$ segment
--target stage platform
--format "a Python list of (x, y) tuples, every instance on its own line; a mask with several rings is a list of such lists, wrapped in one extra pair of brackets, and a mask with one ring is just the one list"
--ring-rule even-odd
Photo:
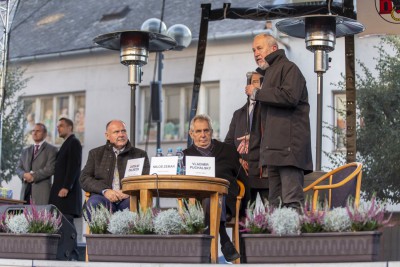
[[(61, 261), (26, 260), (4, 259), (0, 259), (0, 266), (3, 267), (73, 267), (111, 267), (109, 266), (118, 267), (175, 267), (177, 266), (182, 267), (186, 267), (215, 266), (213, 267), (221, 266), (221, 264), (173, 264), (151, 263), (131, 263), (97, 262)], [(286, 266), (291, 267), (400, 267), (400, 262), (361, 262), (359, 263), (318, 263), (310, 264), (312, 263), (298, 264), (243, 264), (243, 266), (277, 267), (282, 267)]]

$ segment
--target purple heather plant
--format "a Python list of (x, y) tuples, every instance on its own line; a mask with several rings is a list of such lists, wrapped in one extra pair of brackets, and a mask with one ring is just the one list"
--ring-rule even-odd
[(300, 216), (301, 232), (304, 233), (311, 233), (322, 232), (323, 230), (324, 218), (326, 214), (326, 209), (322, 209), (319, 205), (314, 211), (312, 208), (312, 202), (310, 198), (310, 201), (306, 200), (305, 203), (304, 207), (302, 207), (302, 215)]
[(57, 212), (57, 210), (49, 211), (45, 209), (38, 211), (35, 205), (31, 205), (30, 212), (28, 209), (24, 209), (23, 213), (28, 222), (29, 226), (28, 231), (30, 233), (48, 233), (52, 234), (57, 233), (60, 228), (62, 224), (62, 215)]
[(246, 215), (245, 220), (244, 222), (240, 222), (240, 225), (244, 228), (240, 231), (242, 232), (255, 234), (262, 233), (271, 233), (271, 230), (269, 228), (269, 224), (268, 219), (272, 211), (268, 204), (265, 205), (258, 208), (256, 208), (256, 202), (251, 203), (253, 204), (249, 204), (246, 210)]
[(4, 213), (2, 215), (1, 213), (0, 220), (0, 232), (7, 232), (7, 228), (6, 221), (7, 215), (8, 214)]
[(52, 234), (57, 233), (61, 226), (62, 215), (55, 210), (53, 211), (49, 211), (45, 209), (38, 211), (35, 205), (30, 205), (29, 208), (25, 208), (22, 213), (14, 212), (9, 213), (5, 212), (0, 216), (0, 232), (14, 232), (15, 229), (22, 229), (20, 224), (21, 220), (13, 220), (20, 216), (21, 216), (25, 222), (26, 226), (25, 230), (22, 232), (29, 233), (47, 233)]
[(392, 214), (390, 214), (388, 218), (385, 219), (385, 213), (387, 213), (386, 207), (386, 203), (377, 200), (374, 195), (371, 200), (367, 202), (363, 202), (357, 207), (353, 204), (353, 200), (349, 199), (347, 203), (346, 209), (351, 221), (351, 231), (372, 231), (376, 230), (381, 227), (386, 226), (390, 226), (389, 224)]

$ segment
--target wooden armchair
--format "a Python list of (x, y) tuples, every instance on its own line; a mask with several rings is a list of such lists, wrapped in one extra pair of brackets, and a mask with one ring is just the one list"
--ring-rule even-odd
[[(360, 199), (360, 194), (362, 175), (362, 164), (357, 162), (353, 162), (339, 167), (329, 172), (322, 176), (302, 190), (306, 192), (313, 189), (312, 203), (312, 207), (313, 211), (317, 207), (319, 191), (322, 190), (328, 190), (328, 196), (327, 201), (330, 208), (338, 207), (342, 206), (342, 207), (346, 206), (347, 201), (349, 196), (354, 196), (354, 205), (358, 206)], [(323, 182), (326, 183), (323, 185), (319, 185)]]
[[(241, 205), (241, 200), (243, 199), (245, 192), (245, 187), (243, 183), (241, 181), (237, 180), (237, 182), (240, 188), (239, 194), (238, 194), (236, 202), (236, 216), (232, 218), (229, 222), (226, 222), (226, 227), (232, 228), (232, 233), (233, 240), (232, 240), (236, 249), (239, 253), (240, 255), (240, 249), (239, 228), (239, 212)], [(236, 264), (240, 264), (240, 258), (239, 258), (233, 262)]]
[[(90, 196), (90, 193), (89, 192), (85, 192), (85, 204)], [(86, 247), (85, 258), (85, 262), (88, 262), (88, 254), (87, 245)], [(90, 234), (90, 231), (89, 226), (90, 225), (86, 224), (86, 231), (85, 229), (86, 234)]]

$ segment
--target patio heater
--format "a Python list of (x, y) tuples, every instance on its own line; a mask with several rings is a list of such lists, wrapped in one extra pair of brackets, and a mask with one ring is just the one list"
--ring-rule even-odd
[(131, 103), (130, 118), (131, 116), (130, 139), (131, 143), (135, 146), (135, 133), (136, 115), (135, 94), (136, 88), (141, 82), (141, 76), (142, 74), (141, 67), (147, 64), (148, 60), (148, 52), (160, 52), (174, 48), (176, 45), (176, 41), (171, 37), (161, 34), (152, 32), (132, 30), (133, 31), (126, 31), (114, 32), (98, 36), (93, 41), (102, 47), (113, 50), (120, 50), (120, 60), (122, 64), (128, 66), (128, 84), (131, 88)]
[(327, 54), (335, 49), (336, 38), (356, 34), (361, 32), (364, 30), (364, 26), (355, 20), (345, 17), (330, 14), (326, 15), (314, 15), (285, 19), (275, 23), (278, 30), (290, 36), (305, 39), (306, 47), (308, 50), (314, 53), (314, 70), (317, 74), (317, 118), (316, 151), (316, 171), (321, 171), (322, 135), (323, 80), (323, 75), (328, 69), (329, 58)]

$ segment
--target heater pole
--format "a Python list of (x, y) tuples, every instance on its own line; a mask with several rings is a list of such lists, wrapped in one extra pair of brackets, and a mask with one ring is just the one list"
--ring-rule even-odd
[(318, 71), (317, 76), (317, 118), (316, 139), (316, 166), (315, 170), (317, 171), (321, 171), (322, 146), (322, 117), (323, 109), (322, 111), (323, 103), (323, 73)]

